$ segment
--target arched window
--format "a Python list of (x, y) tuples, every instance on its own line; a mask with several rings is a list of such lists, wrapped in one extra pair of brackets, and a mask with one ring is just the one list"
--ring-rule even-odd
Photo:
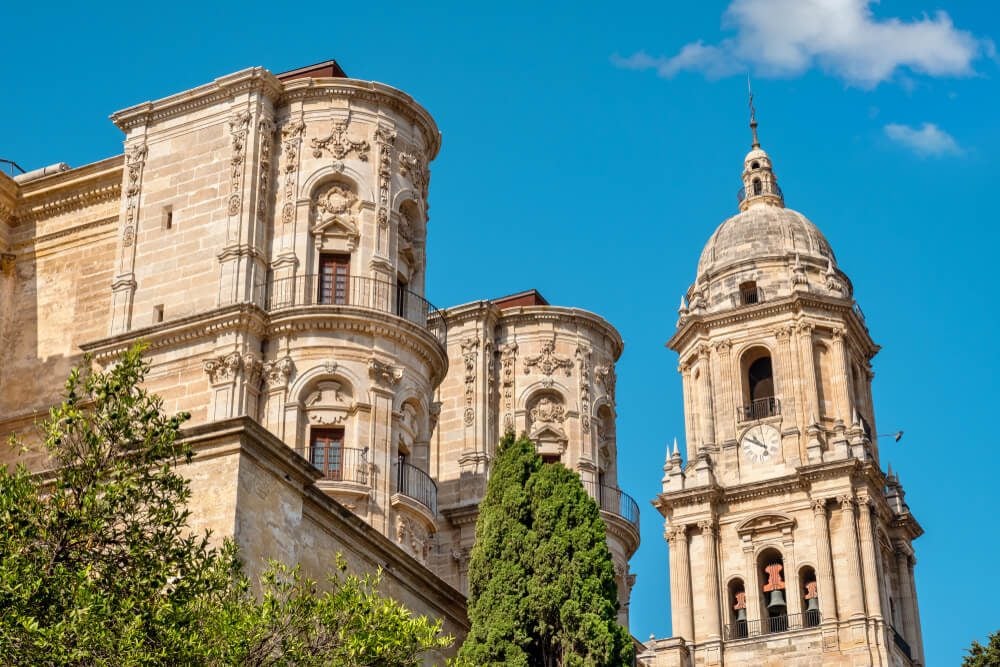
[(755, 170), (760, 168), (760, 163), (756, 161), (754, 161), (751, 165), (751, 169)]
[(761, 290), (758, 287), (756, 281), (746, 281), (739, 284), (740, 305), (753, 305), (763, 301)]
[(821, 619), (820, 614), (819, 600), (815, 570), (811, 567), (805, 566), (799, 570), (800, 595), (802, 602), (801, 608), (804, 610), (803, 617), (803, 625), (806, 627), (811, 627), (819, 625)]
[(757, 347), (746, 352), (741, 359), (741, 373), (743, 377), (744, 404), (740, 409), (739, 417), (741, 421), (749, 421), (767, 418), (780, 414), (780, 405), (775, 395), (775, 386), (771, 356), (769, 351), (765, 348)]
[(780, 632), (788, 630), (787, 604), (785, 596), (786, 592), (783, 557), (778, 550), (772, 548), (762, 551), (758, 558), (758, 580), (761, 584), (760, 588), (762, 616), (761, 621), (761, 631), (765, 633)]
[(763, 190), (763, 186), (761, 180), (757, 178), (754, 178), (752, 183), (753, 189), (753, 194), (758, 195), (762, 194)]
[(729, 623), (726, 634), (727, 639), (740, 639), (748, 636), (747, 607), (745, 587), (742, 579), (736, 578), (729, 582), (728, 588), (727, 605), (729, 612)]

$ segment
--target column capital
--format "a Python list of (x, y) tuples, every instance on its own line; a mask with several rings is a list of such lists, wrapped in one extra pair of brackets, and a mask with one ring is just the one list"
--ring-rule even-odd
[(704, 360), (709, 358), (711, 353), (711, 347), (707, 344), (701, 344), (695, 349), (695, 353), (699, 360)]
[(699, 521), (697, 525), (703, 536), (708, 536), (715, 537), (717, 532), (717, 526), (715, 521), (711, 519), (704, 519), (706, 520)]
[(843, 328), (838, 327), (834, 327), (831, 332), (832, 337), (834, 342), (841, 343), (843, 339), (845, 332)]
[(801, 334), (811, 334), (815, 327), (812, 323), (808, 322), (799, 322), (796, 326), (797, 331)]
[(721, 355), (728, 355), (732, 347), (732, 341), (727, 339), (725, 340), (717, 341), (714, 345), (716, 352)]
[(810, 501), (813, 512), (818, 515), (825, 514), (826, 508), (829, 498), (815, 498)]
[(837, 502), (840, 504), (842, 511), (847, 512), (852, 510), (854, 505), (855, 501), (854, 497), (850, 495), (845, 494), (837, 496)]
[(678, 525), (668, 526), (665, 528), (664, 535), (665, 539), (672, 545), (687, 542), (687, 526), (682, 524)]

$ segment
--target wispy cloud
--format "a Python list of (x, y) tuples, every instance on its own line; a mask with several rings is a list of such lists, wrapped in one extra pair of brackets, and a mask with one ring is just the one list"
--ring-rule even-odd
[(931, 76), (967, 76), (973, 74), (973, 64), (980, 56), (996, 54), (992, 42), (955, 27), (947, 13), (942, 11), (909, 21), (898, 18), (876, 19), (871, 10), (872, 0), (733, 0), (723, 15), (723, 26), (735, 30), (735, 36), (715, 44), (707, 44), (700, 40), (685, 45), (674, 56), (652, 56), (642, 51), (627, 57), (616, 55), (611, 58), (617, 66), (633, 69), (654, 69), (660, 76), (669, 77), (686, 70), (700, 71), (710, 78), (717, 78), (751, 69), (764, 76), (793, 76), (817, 66), (853, 85), (870, 88), (890, 79), (901, 69)]
[(936, 157), (961, 154), (962, 149), (952, 135), (940, 128), (936, 124), (924, 122), (919, 128), (900, 124), (891, 123), (884, 126), (884, 132), (889, 139), (921, 156), (928, 157)]

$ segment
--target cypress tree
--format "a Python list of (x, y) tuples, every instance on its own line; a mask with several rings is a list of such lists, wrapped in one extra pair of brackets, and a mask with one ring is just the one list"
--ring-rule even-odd
[(536, 667), (590, 667), (632, 665), (632, 649), (629, 633), (617, 623), (617, 598), (611, 557), (607, 547), (604, 525), (595, 502), (586, 494), (578, 475), (559, 464), (542, 464), (530, 439), (509, 434), (501, 440), (477, 524), (477, 533), (469, 568), (469, 615), (472, 627), (459, 655), (467, 664)]

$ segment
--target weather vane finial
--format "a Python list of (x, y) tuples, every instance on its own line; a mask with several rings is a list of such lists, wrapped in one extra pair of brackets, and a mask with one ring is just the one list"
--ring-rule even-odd
[(752, 131), (752, 148), (756, 149), (761, 147), (760, 146), (757, 133), (757, 123), (750, 77), (749, 72), (747, 75), (748, 93), (750, 116), (750, 127)]

